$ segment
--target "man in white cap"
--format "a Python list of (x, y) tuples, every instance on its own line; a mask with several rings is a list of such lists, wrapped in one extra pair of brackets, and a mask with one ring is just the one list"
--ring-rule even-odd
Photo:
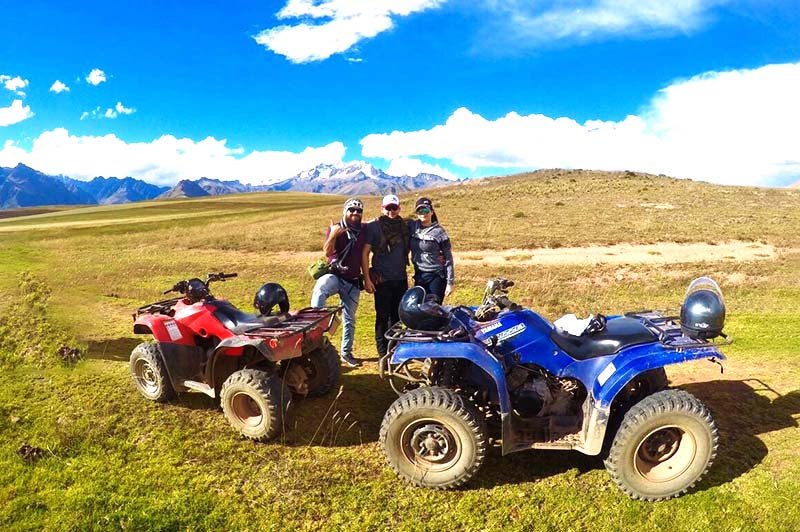
[[(384, 197), (382, 201), (382, 215), (368, 223), (365, 227), (366, 236), (362, 254), (362, 270), (370, 273), (365, 275), (365, 290), (370, 293), (374, 293), (376, 315), (375, 334), (376, 345), (379, 357), (385, 356), (387, 351), (387, 341), (384, 336), (388, 329), (399, 320), (398, 309), (401, 298), (408, 288), (408, 283), (406, 270), (410, 248), (410, 235), (407, 223), (400, 215), (400, 200), (394, 193)], [(372, 264), (370, 268), (370, 253), (372, 253)]]
[(332, 273), (321, 276), (316, 282), (312, 292), (311, 307), (324, 307), (328, 297), (338, 294), (343, 308), (342, 342), (340, 356), (343, 362), (350, 367), (357, 367), (362, 364), (352, 356), (357, 308), (359, 300), (360, 290), (362, 248), (365, 236), (362, 223), (363, 204), (359, 198), (350, 198), (344, 204), (341, 221), (330, 226), (323, 246), (323, 250), (331, 267)]

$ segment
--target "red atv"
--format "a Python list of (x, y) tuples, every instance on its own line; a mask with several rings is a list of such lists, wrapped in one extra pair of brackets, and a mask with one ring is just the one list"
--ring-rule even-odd
[[(265, 441), (280, 433), (290, 394), (313, 397), (325, 394), (339, 384), (340, 364), (338, 353), (324, 334), (334, 333), (339, 323), (339, 307), (309, 308), (289, 313), (289, 302), (282, 287), (274, 283), (266, 284), (256, 295), (255, 304), (265, 310), (261, 315), (244, 313), (226, 300), (214, 298), (209, 291), (209, 283), (234, 277), (238, 274), (210, 273), (206, 281), (195, 278), (178, 282), (164, 294), (177, 291), (182, 296), (140, 307), (133, 316), (135, 334), (152, 334), (156, 341), (140, 343), (130, 354), (130, 369), (135, 386), (148, 399), (162, 403), (176, 396), (176, 392), (199, 391), (220, 400), (224, 414), (236, 431), (251, 439)], [(270, 299), (269, 309), (260, 304), (261, 297), (269, 291), (282, 297)], [(279, 303), (281, 313), (271, 315), (273, 303)]]

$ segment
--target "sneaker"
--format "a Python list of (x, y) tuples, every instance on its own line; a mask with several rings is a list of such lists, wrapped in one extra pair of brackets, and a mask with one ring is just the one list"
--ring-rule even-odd
[(353, 355), (344, 355), (340, 357), (344, 364), (347, 366), (352, 368), (359, 367), (363, 364), (362, 363), (356, 359), (351, 356)]

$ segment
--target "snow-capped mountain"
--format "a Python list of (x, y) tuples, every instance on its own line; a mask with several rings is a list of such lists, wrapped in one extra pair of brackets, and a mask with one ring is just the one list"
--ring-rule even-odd
[(389, 193), (401, 193), (420, 188), (448, 185), (455, 182), (436, 175), (421, 173), (415, 176), (392, 176), (366, 162), (357, 161), (344, 164), (323, 164), (299, 173), (292, 178), (269, 185), (256, 185), (244, 184), (237, 180), (227, 181), (202, 177), (195, 180), (184, 179), (171, 188), (153, 185), (135, 178), (97, 177), (89, 181), (80, 181), (61, 175), (47, 175), (21, 164), (14, 168), (0, 168), (0, 209), (48, 205), (102, 204), (123, 203), (159, 198), (166, 199), (264, 191), (298, 191), (350, 195), (383, 195)]
[(334, 165), (322, 164), (302, 172), (291, 178), (265, 187), (267, 190), (288, 191), (296, 191), (350, 195), (378, 195), (405, 192), (420, 188), (442, 186), (453, 184), (453, 181), (431, 174), (421, 173), (415, 176), (392, 176), (370, 164), (362, 161), (356, 161), (351, 163)]

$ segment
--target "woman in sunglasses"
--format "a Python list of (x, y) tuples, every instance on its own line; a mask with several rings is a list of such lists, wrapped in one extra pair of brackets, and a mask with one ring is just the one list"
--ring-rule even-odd
[(415, 211), (417, 219), (409, 222), (409, 227), (411, 239), (410, 243), (415, 285), (423, 287), (427, 294), (434, 294), (440, 303), (451, 293), (454, 285), (454, 265), (449, 236), (439, 222), (430, 199), (423, 197), (416, 200)]

